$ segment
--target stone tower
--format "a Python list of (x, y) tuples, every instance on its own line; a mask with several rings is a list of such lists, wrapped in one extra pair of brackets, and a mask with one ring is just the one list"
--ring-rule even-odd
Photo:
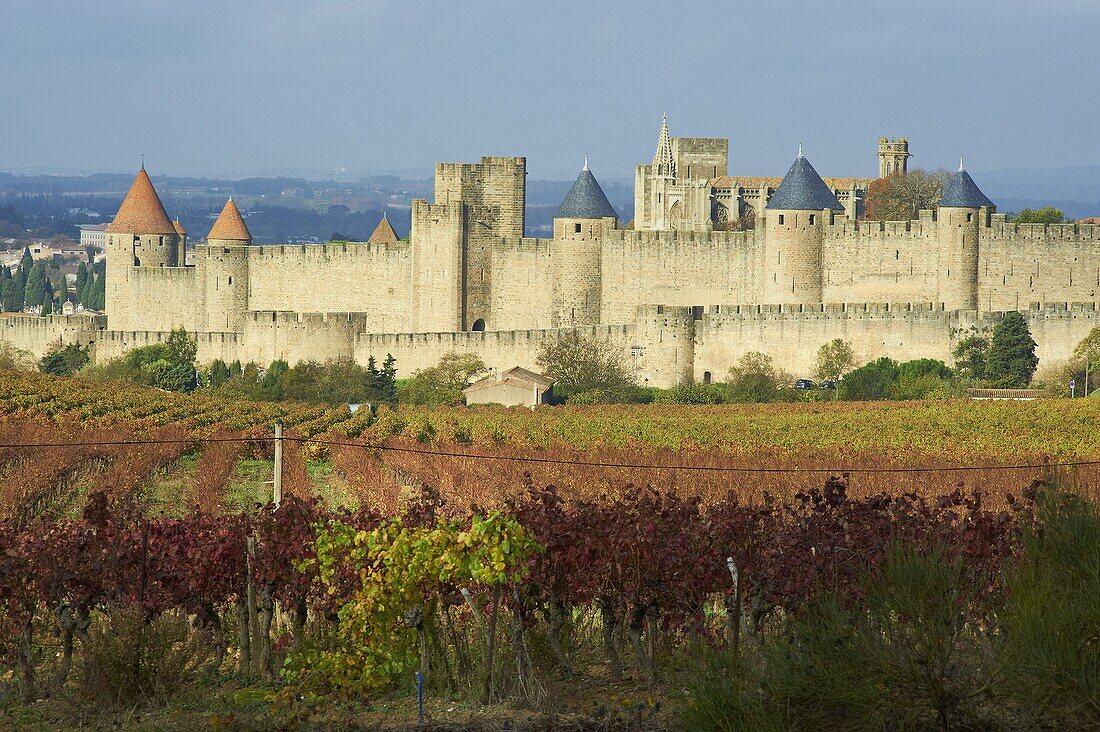
[(555, 273), (553, 297), (552, 327), (590, 326), (600, 324), (602, 287), (601, 271), (602, 239), (617, 226), (617, 214), (590, 170), (586, 156), (583, 168), (575, 182), (557, 210), (554, 220), (553, 259)]
[(886, 137), (880, 137), (878, 146), (879, 178), (885, 178), (895, 174), (905, 174), (907, 170), (907, 160), (911, 155), (908, 150), (908, 138), (891, 139)]
[(210, 331), (238, 332), (242, 330), (248, 307), (249, 277), (249, 253), (252, 241), (251, 235), (235, 202), (230, 197), (208, 235), (206, 244), (198, 249), (198, 274), (200, 285), (205, 293), (205, 317), (206, 329)]
[(966, 309), (977, 310), (978, 256), (980, 227), (988, 224), (989, 215), (995, 211), (995, 205), (982, 193), (964, 167), (961, 159), (959, 170), (944, 188), (938, 208), (937, 223), (937, 279), (939, 296), (946, 310)]
[(760, 302), (764, 304), (803, 303), (820, 303), (822, 299), (822, 250), (825, 230), (835, 213), (844, 211), (843, 206), (802, 153), (801, 145), (797, 158), (767, 204), (765, 211), (765, 234), (762, 261)]
[(148, 307), (152, 304), (133, 302), (133, 294), (138, 288), (131, 282), (139, 277), (139, 270), (183, 266), (180, 258), (182, 237), (166, 212), (143, 165), (142, 165), (116, 215), (106, 231), (107, 276), (106, 285), (106, 310), (110, 326), (116, 330), (132, 330), (142, 320), (135, 308)]
[(655, 155), (651, 166), (640, 165), (636, 167), (635, 184), (635, 228), (639, 230), (666, 230), (671, 226), (668, 215), (670, 195), (676, 183), (677, 173), (672, 141), (667, 124), (667, 115), (663, 115)]

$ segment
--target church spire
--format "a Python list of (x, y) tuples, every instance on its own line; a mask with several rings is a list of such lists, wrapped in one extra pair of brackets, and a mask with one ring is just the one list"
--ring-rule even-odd
[(653, 163), (654, 173), (658, 175), (663, 175), (675, 177), (675, 167), (672, 150), (671, 140), (667, 124), (667, 114), (662, 116), (662, 124), (660, 130), (657, 148)]

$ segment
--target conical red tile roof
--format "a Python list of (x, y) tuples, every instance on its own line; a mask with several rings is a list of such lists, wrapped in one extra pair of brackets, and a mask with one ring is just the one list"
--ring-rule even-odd
[(177, 233), (158, 196), (143, 166), (136, 177), (112, 223), (108, 226), (107, 232), (114, 233), (173, 235)]
[(367, 241), (370, 243), (391, 243), (400, 241), (396, 233), (385, 214)]
[(206, 240), (226, 240), (250, 242), (252, 237), (235, 202), (230, 197), (208, 235)]
[(172, 221), (173, 226), (177, 234), (182, 236), (187, 234), (186, 230), (177, 218)]

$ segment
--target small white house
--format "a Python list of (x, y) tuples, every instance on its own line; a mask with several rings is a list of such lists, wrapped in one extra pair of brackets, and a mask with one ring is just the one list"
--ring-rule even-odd
[(545, 376), (517, 366), (502, 372), (482, 379), (464, 389), (467, 404), (501, 404), (505, 406), (534, 406), (546, 402), (552, 390), (553, 380)]

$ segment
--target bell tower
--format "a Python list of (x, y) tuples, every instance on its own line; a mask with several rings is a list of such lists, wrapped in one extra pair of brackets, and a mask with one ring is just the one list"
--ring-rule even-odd
[(907, 160), (911, 155), (908, 149), (908, 138), (904, 137), (895, 139), (880, 137), (878, 146), (879, 178), (885, 178), (895, 174), (907, 174)]

